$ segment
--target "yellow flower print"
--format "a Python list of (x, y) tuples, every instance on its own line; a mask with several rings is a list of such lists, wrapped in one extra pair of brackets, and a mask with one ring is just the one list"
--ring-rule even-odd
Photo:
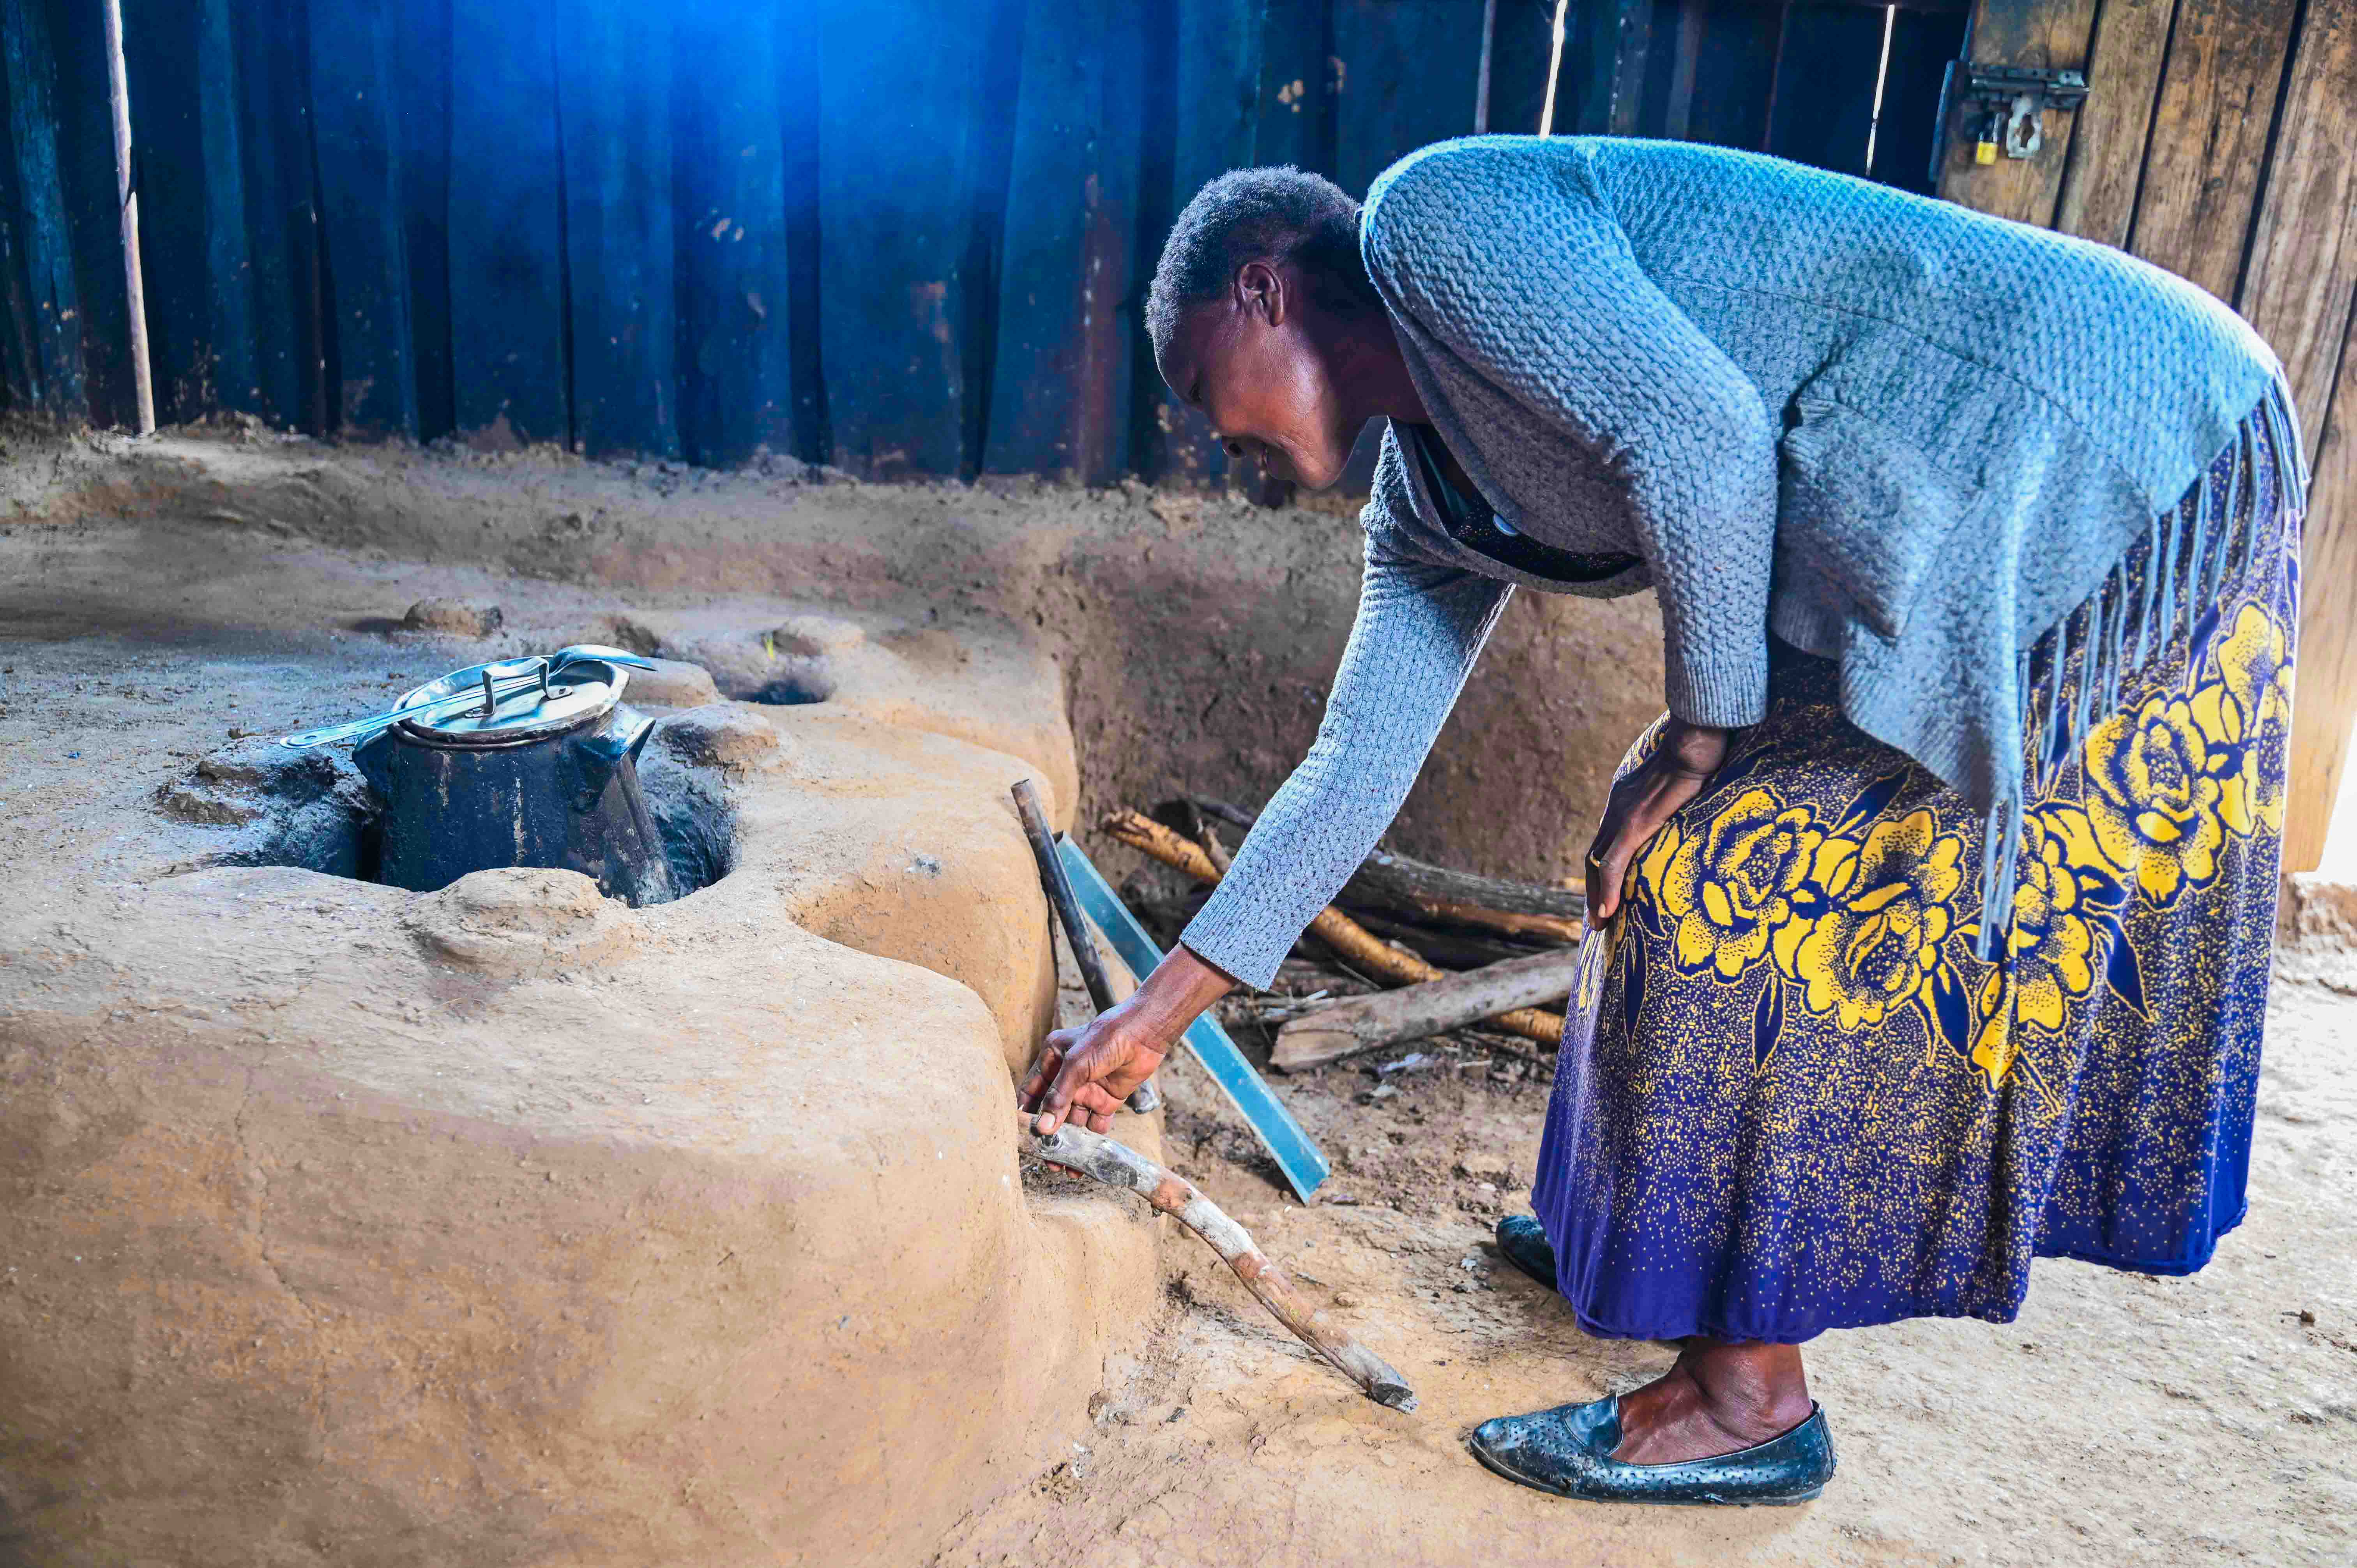
[(2053, 1032), (2062, 1028), (2066, 997), (2085, 994), (2093, 984), (2099, 958), (2097, 931), (2090, 916), (2120, 897), (2086, 814), (2074, 807), (2058, 804), (2026, 816), (2007, 941), (2017, 978), (2018, 1015), (2022, 1021)]
[(2255, 603), (2242, 606), (2229, 632), (2212, 649), (2218, 680), (2197, 690), (2190, 704), (2196, 722), (2213, 748), (2235, 747), (2236, 765), (2223, 776), (2220, 807), (2221, 821), (2236, 833), (2247, 835), (2263, 823), (2272, 833), (2282, 832), (2285, 809), (2284, 752), (2291, 720), (2293, 674), (2287, 637), (2268, 613)]
[[(2227, 780), (2238, 764), (2230, 747), (2212, 746), (2189, 700), (2164, 693), (2149, 699), (2134, 715), (2117, 713), (2090, 732), (2084, 748), (2088, 814), (2105, 855), (2158, 906), (2171, 902), (2184, 884), (2204, 885), (2213, 878), (2225, 831), (2219, 813)], [(2205, 704), (2205, 716), (2216, 722), (2215, 710)]]
[[(1641, 889), (1659, 907), (1667, 873), (1684, 841), (1677, 824), (1674, 820), (1663, 827), (1633, 863), (1631, 877), (1635, 889)], [(1624, 885), (1624, 897), (1633, 890)]]
[(1983, 980), (1977, 1003), (1978, 1025), (1975, 1032), (1969, 1059), (1983, 1072), (1992, 1089), (2001, 1086), (2018, 1055), (2018, 1043), (2012, 1026), (2018, 1009), (2005, 1005), (2005, 971), (1994, 967)]
[(1939, 833), (1932, 812), (1920, 809), (1900, 820), (1878, 822), (1862, 841), (1833, 837), (1818, 846), (1806, 885), (1794, 894), (1795, 918), (1777, 929), (1770, 944), (1779, 971), (1804, 986), (1804, 1003), (1813, 1014), (1834, 1013), (1844, 1031), (1880, 1023), (1891, 1010), (1923, 993), (1939, 958), (1939, 946), (1953, 926), (1950, 904), (1964, 881), (1961, 838)]
[(1680, 966), (1691, 971), (1710, 967), (1723, 979), (1735, 979), (1767, 950), (1771, 932), (1791, 917), (1791, 896), (1808, 873), (1824, 837), (1808, 808), (1789, 809), (1770, 790), (1752, 788), (1718, 811), (1701, 832), (1670, 846), (1656, 844), (1647, 870), (1663, 911), (1676, 921), (1674, 941)]

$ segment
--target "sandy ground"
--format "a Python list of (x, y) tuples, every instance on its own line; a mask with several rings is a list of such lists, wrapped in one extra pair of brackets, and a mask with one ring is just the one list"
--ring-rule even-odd
[(1811, 1348), (1812, 1390), (1829, 1412), (1841, 1469), (1821, 1501), (1792, 1509), (1670, 1510), (1573, 1504), (1502, 1483), (1465, 1455), (1461, 1438), (1480, 1420), (1632, 1387), (1667, 1366), (1669, 1346), (1586, 1337), (1561, 1302), (1498, 1258), (1489, 1236), (1498, 1215), (1524, 1210), (1551, 1078), (1545, 1068), (1477, 1044), (1450, 1047), (1461, 1067), (1391, 1077), (1399, 1092), (1361, 1104), (1378, 1082), (1364, 1065), (1279, 1082), (1281, 1094), (1335, 1160), (1336, 1174), (1313, 1208), (1298, 1206), (1192, 1064), (1168, 1069), (1172, 1158), (1419, 1391), (1420, 1410), (1405, 1415), (1376, 1408), (1283, 1334), (1209, 1251), (1179, 1231), (1164, 1240), (1164, 1307), (1142, 1349), (1110, 1369), (1091, 1434), (1035, 1485), (962, 1520), (933, 1560), (935, 1568), (1272, 1564), (2347, 1564), (2357, 1560), (2357, 1246), (2349, 1212), (2357, 1184), (2357, 1001), (2310, 983), (2276, 984), (2246, 1220), (2199, 1276), (2158, 1280), (2067, 1262), (2041, 1262), (2018, 1322), (1928, 1321), (1829, 1336)]
[[(1479, 1420), (1636, 1384), (1667, 1363), (1666, 1347), (1586, 1339), (1556, 1299), (1500, 1262), (1487, 1241), (1496, 1216), (1521, 1207), (1536, 1155), (1548, 1069), (1469, 1046), (1465, 1068), (1394, 1077), (1389, 1096), (1354, 1065), (1278, 1085), (1337, 1165), (1326, 1199), (1306, 1210), (1285, 1195), (1225, 1104), (1185, 1062), (1168, 1069), (1171, 1157), (1417, 1386), (1423, 1407), (1405, 1416), (1373, 1407), (1284, 1335), (1204, 1249), (1175, 1231), (1162, 1244), (1162, 1305), (1103, 1368), (1067, 1458), (958, 1521), (930, 1559), (936, 1564), (1666, 1563), (2348, 1563), (2357, 1559), (2357, 1079), (2348, 1070), (2357, 1001), (2305, 982), (2277, 987), (2247, 1220), (2203, 1274), (2173, 1282), (2044, 1263), (2017, 1324), (1920, 1323), (1828, 1337), (1810, 1360), (1843, 1460), (1825, 1498), (1803, 1509), (1670, 1514), (1570, 1505), (1505, 1485), (1472, 1464), (1460, 1439)], [(759, 494), (755, 479), (688, 478), (696, 565), (666, 566), (660, 482), (607, 474), (518, 475), (304, 448), (219, 516), (182, 506), (185, 476), (149, 477), (74, 513), (136, 512), (139, 526), (37, 522), (16, 536), (0, 615), (0, 859), (48, 859), (63, 842), (122, 832), (100, 796), (145, 795), (230, 737), (365, 707), (457, 662), (589, 632), (622, 579), (663, 577), (636, 601), (681, 613), (719, 613), (722, 579), (748, 562), (782, 562), (744, 591), (800, 596), (805, 572), (866, 570), (859, 528), (920, 507), (879, 486)], [(885, 590), (944, 577), (939, 553), (1015, 582), (996, 553), (1007, 539), (1076, 561), (970, 600), (1036, 627), (1068, 661), (1088, 800), (1146, 802), (1177, 783), (1251, 799), (1307, 732), (1276, 701), (1340, 643), (1331, 539), (1239, 556), (1233, 541), (1265, 521), (1147, 496), (962, 496), (923, 503)], [(1555, 619), (1595, 615), (1634, 637), (1634, 613), (1556, 605), (1527, 614), (1427, 777), (1427, 790), (1501, 800), (1534, 745), (1620, 729), (1622, 698), (1531, 724), (1529, 677), (1580, 667), (1591, 646), (1547, 635)], [(410, 599), (439, 596), (502, 604), (509, 628), (488, 645), (387, 633)], [(604, 550), (520, 576), (503, 528), (542, 529), (594, 480), (583, 532)], [(1492, 859), (1464, 853), (1479, 823), (1429, 811), (1409, 847), (1508, 869), (1555, 854), (1525, 829)], [(447, 506), (443, 532), (373, 535), (377, 493)], [(158, 846), (135, 837), (72, 846), (76, 861), (151, 865)], [(98, 462), (95, 478), (11, 473), (35, 502), (122, 477)], [(1225, 596), (1282, 581), (1282, 639)], [(130, 610), (95, 610), (127, 579), (172, 585)], [(1163, 719), (1187, 693), (1201, 699), (1172, 746)], [(1512, 720), (1516, 748), (1484, 757), (1480, 738)], [(1214, 701), (1230, 680), (1257, 696), (1239, 715)], [(480, 553), (453, 542), (480, 522)]]

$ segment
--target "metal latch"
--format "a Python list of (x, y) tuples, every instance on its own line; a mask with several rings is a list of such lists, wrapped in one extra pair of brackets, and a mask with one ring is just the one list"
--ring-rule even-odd
[(2035, 68), (1951, 61), (1943, 91), (1943, 104), (1956, 102), (1976, 133), (1975, 163), (1984, 166), (1996, 164), (2000, 145), (2007, 158), (2026, 159), (2035, 156), (2042, 145), (2043, 113), (2046, 110), (2076, 111), (2084, 102), (2090, 89), (2083, 70)]

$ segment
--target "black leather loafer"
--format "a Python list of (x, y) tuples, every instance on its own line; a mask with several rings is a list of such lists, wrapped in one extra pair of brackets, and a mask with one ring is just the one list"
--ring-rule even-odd
[(1471, 1434), (1468, 1446), (1484, 1466), (1518, 1484), (1567, 1498), (1613, 1502), (1734, 1505), (1800, 1503), (1817, 1497), (1835, 1469), (1835, 1454), (1821, 1406), (1803, 1423), (1768, 1442), (1729, 1455), (1668, 1464), (1626, 1464), (1610, 1457), (1621, 1436), (1617, 1395), (1608, 1399), (1485, 1422)]
[(1496, 1226), (1495, 1240), (1501, 1254), (1517, 1268), (1552, 1291), (1558, 1289), (1555, 1256), (1541, 1222), (1532, 1216), (1519, 1215), (1502, 1218)]

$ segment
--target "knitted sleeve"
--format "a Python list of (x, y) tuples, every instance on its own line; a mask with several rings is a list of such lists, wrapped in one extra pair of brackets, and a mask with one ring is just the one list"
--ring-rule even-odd
[(1663, 605), (1669, 709), (1690, 722), (1733, 727), (1764, 717), (1767, 684), (1767, 609), (1777, 510), (1777, 432), (1761, 392), (1641, 270), (1576, 145), (1500, 139), (1443, 145), (1395, 166), (1369, 193), (1361, 244), (1372, 274), (1404, 328), (1419, 334), (1428, 355), (1446, 355), (1592, 452), (1627, 484), (1639, 540)]
[(1312, 748), (1265, 807), (1234, 857), (1232, 868), (1181, 936), (1186, 947), (1229, 974), (1265, 989), (1298, 935), (1355, 871), (1398, 812), (1512, 586), (1465, 570), (1394, 555), (1377, 542), (1381, 530), (1371, 530), (1359, 609)]

